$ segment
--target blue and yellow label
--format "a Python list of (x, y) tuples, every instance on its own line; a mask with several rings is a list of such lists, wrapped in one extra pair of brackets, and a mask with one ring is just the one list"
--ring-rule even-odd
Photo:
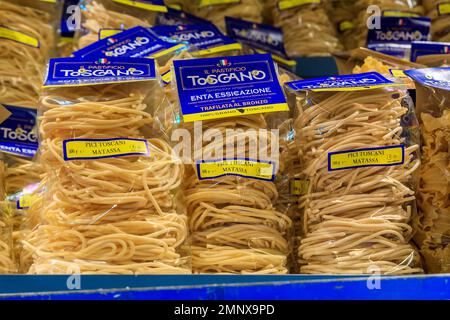
[(196, 25), (204, 24), (208, 25), (212, 23), (206, 20), (179, 10), (174, 9), (169, 7), (167, 13), (161, 13), (156, 16), (156, 21), (155, 25), (189, 25), (187, 24)]
[(71, 139), (63, 141), (63, 152), (65, 161), (78, 160), (86, 160), (132, 156), (150, 156), (150, 150), (147, 140), (142, 139), (120, 138), (116, 138), (114, 139)]
[(100, 29), (99, 32), (99, 40), (102, 40), (106, 38), (114, 36), (124, 31), (125, 30), (119, 29)]
[(208, 25), (201, 25), (156, 26), (151, 28), (151, 30), (158, 35), (161, 39), (170, 41), (187, 43), (192, 47), (193, 55), (202, 56), (210, 54), (236, 50), (241, 50), (242, 46), (236, 41), (222, 34), (215, 26), (210, 24)]
[(296, 61), (289, 59), (284, 47), (284, 40), (282, 30), (273, 26), (246, 21), (229, 17), (225, 18), (227, 34), (232, 38), (246, 45), (251, 48), (255, 49), (256, 52), (261, 54), (266, 53), (270, 53), (275, 61), (285, 66), (292, 67), (296, 65)]
[(138, 26), (100, 40), (84, 48), (73, 53), (74, 57), (89, 58), (114, 57), (143, 58), (157, 58), (167, 54), (187, 49), (187, 45), (174, 42), (169, 42), (161, 40), (158, 36), (146, 28)]
[(0, 40), (1, 38), (17, 42), (31, 47), (38, 48), (40, 47), (39, 39), (18, 31), (2, 26), (0, 26)]
[(405, 149), (404, 145), (397, 145), (399, 146), (380, 147), (334, 152), (328, 153), (328, 170), (331, 171), (341, 170), (366, 167), (375, 167), (396, 166), (404, 164), (405, 156)]
[(321, 2), (321, 0), (280, 0), (282, 1), (278, 1), (278, 9), (281, 10), (285, 10), (301, 6), (311, 4), (320, 4)]
[(205, 160), (197, 162), (197, 172), (199, 180), (203, 180), (214, 179), (226, 176), (235, 176), (260, 180), (270, 181), (274, 181), (275, 177), (275, 171), (276, 167), (275, 164), (269, 161), (265, 161), (250, 159), (221, 159), (219, 160)]
[(155, 60), (151, 59), (109, 58), (100, 58), (95, 60), (82, 58), (57, 58), (50, 60), (47, 77), (44, 86), (47, 87), (72, 86), (76, 86), (117, 83), (154, 80), (156, 77)]
[(391, 69), (388, 71), (392, 74), (391, 75), (397, 78), (405, 78), (409, 77), (405, 74), (405, 70), (399, 69)]
[(146, 10), (158, 12), (167, 12), (167, 8), (164, 4), (163, 0), (111, 0), (114, 2)]
[(307, 90), (316, 91), (353, 91), (366, 90), (399, 85), (381, 75), (381, 74), (374, 72), (368, 72), (370, 73), (365, 73), (350, 75), (344, 75), (329, 77), (324, 77), (307, 80), (303, 80), (288, 82), (287, 86), (295, 91), (303, 91)]
[(198, 0), (198, 2), (197, 6), (200, 8), (208, 6), (220, 5), (227, 4), (236, 4), (240, 3), (240, 0)]
[(37, 194), (24, 194), (20, 196), (19, 197), (16, 203), (17, 207), (17, 209), (28, 209), (32, 204), (40, 199), (40, 196)]
[(411, 78), (415, 81), (425, 86), (436, 88), (444, 90), (450, 91), (450, 67), (442, 67), (438, 68), (434, 68), (418, 69), (405, 71), (406, 75)]
[(450, 43), (439, 42), (425, 41), (416, 41), (411, 44), (411, 62), (416, 62), (418, 57), (427, 55), (446, 54), (450, 54)]
[(3, 107), (12, 114), (7, 119), (0, 124), (0, 151), (28, 158), (32, 158), (36, 155), (38, 148), (37, 125), (37, 112), (35, 109), (6, 105), (5, 105)]
[(189, 122), (255, 114), (283, 111), (289, 110), (284, 94), (279, 82), (274, 63), (270, 55), (249, 55), (243, 56), (182, 60), (174, 60), (174, 66), (178, 92), (184, 122)]

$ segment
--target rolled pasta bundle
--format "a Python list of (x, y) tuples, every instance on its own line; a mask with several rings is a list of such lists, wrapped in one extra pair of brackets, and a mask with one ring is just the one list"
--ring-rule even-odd
[(286, 53), (291, 57), (308, 56), (325, 56), (336, 50), (342, 50), (343, 48), (337, 37), (336, 30), (328, 17), (324, 4), (319, 1), (308, 1), (304, 4), (292, 6), (284, 4), (290, 1), (275, 0), (271, 0), (272, 15), (274, 16), (274, 26), (282, 28), (285, 42)]
[(449, 200), (450, 180), (448, 175), (450, 168), (450, 152), (448, 143), (450, 135), (450, 107), (449, 103), (450, 93), (450, 68), (430, 68), (408, 71), (406, 73), (416, 81), (417, 93), (417, 110), (422, 128), (422, 166), (420, 172), (420, 182), (418, 192), (418, 204), (419, 210), (417, 218), (418, 231), (415, 238), (425, 261), (427, 273), (448, 273), (450, 269), (450, 240), (449, 236), (450, 228), (450, 204)]
[(210, 21), (218, 27), (222, 32), (226, 32), (225, 17), (230, 17), (242, 19), (254, 22), (262, 22), (262, 18), (263, 6), (259, 0), (222, 1), (216, 1), (212, 4), (206, 3), (208, 1), (199, 0), (195, 0), (190, 9), (193, 14)]
[(99, 33), (102, 29), (125, 30), (133, 27), (140, 26), (146, 27), (154, 25), (155, 19), (157, 12), (164, 12), (168, 9), (158, 3), (163, 1), (153, 1), (156, 5), (147, 4), (146, 8), (135, 5), (131, 1), (127, 4), (113, 0), (81, 0), (80, 5), (81, 6), (82, 20), (81, 24), (82, 30), (76, 34), (75, 45), (75, 50), (83, 48), (99, 40)]
[(331, 0), (326, 3), (328, 15), (333, 23), (336, 27), (338, 31), (338, 37), (345, 49), (348, 50), (356, 48), (357, 44), (355, 40), (356, 27), (356, 23), (355, 19), (358, 13), (357, 8), (355, 5), (355, 1), (351, 0)]
[[(280, 161), (276, 155), (279, 143), (277, 135), (270, 130), (286, 112), (265, 113), (259, 104), (271, 103), (275, 99), (281, 99), (277, 108), (287, 111), (283, 94), (270, 55), (253, 55), (247, 56), (212, 58), (195, 60), (173, 61), (179, 99), (181, 106), (177, 118), (182, 119), (181, 130), (186, 131), (197, 140), (201, 134), (205, 136), (184, 152), (187, 164), (186, 177), (183, 185), (192, 240), (192, 267), (194, 273), (247, 274), (284, 274), (288, 272), (287, 258), (290, 252), (289, 242), (287, 238), (292, 221), (285, 212), (281, 212), (276, 209), (278, 193), (274, 180), (276, 167)], [(189, 91), (190, 85), (182, 86), (182, 81), (191, 72), (198, 74), (217, 74), (220, 80), (216, 83), (213, 76), (209, 78), (207, 87), (198, 89), (213, 93), (206, 95), (206, 101), (193, 102), (195, 113), (191, 115), (186, 102), (201, 93)], [(244, 83), (236, 83), (237, 79), (249, 74), (258, 75), (266, 79), (265, 83), (272, 88), (272, 97), (250, 95), (249, 88), (255, 88), (260, 80), (250, 79)], [(237, 94), (236, 98), (213, 98), (218, 96), (229, 97), (229, 94)], [(251, 107), (237, 108), (237, 104), (247, 105), (252, 100)], [(222, 79), (228, 79), (228, 85), (221, 84)], [(190, 96), (189, 100), (185, 100), (185, 96)], [(254, 107), (256, 111), (248, 113)], [(201, 112), (203, 108), (210, 111)], [(193, 152), (190, 156), (186, 152)]]
[(426, 10), (426, 15), (432, 19), (432, 27), (431, 25), (432, 39), (433, 41), (446, 42), (450, 42), (450, 15), (449, 11), (450, 7), (450, 2), (446, 1), (424, 0), (424, 6)]
[[(302, 167), (301, 174), (309, 181), (307, 194), (299, 197), (303, 218), (305, 235), (301, 241), (298, 251), (300, 273), (315, 274), (365, 274), (373, 272), (384, 274), (409, 274), (422, 272), (419, 256), (409, 242), (413, 235), (413, 229), (409, 224), (413, 214), (414, 202), (413, 175), (420, 165), (417, 155), (418, 145), (408, 141), (413, 131), (401, 126), (406, 117), (412, 120), (414, 115), (412, 105), (408, 108), (408, 98), (405, 90), (397, 87), (390, 81), (375, 73), (289, 83), (289, 87), (296, 92), (300, 110), (295, 124), (299, 158)], [(365, 81), (377, 79), (375, 88), (370, 89), (364, 84), (358, 84)]]
[(36, 108), (39, 97), (39, 92), (42, 82), (42, 75), (44, 71), (46, 61), (54, 51), (55, 39), (54, 31), (52, 23), (52, 18), (53, 11), (46, 11), (45, 6), (35, 1), (12, 1), (0, 0), (0, 91), (1, 103), (5, 103)]
[[(162, 95), (155, 69), (155, 61), (151, 59), (102, 59), (94, 61), (67, 58), (51, 60), (46, 84), (47, 88), (40, 102), (40, 148), (41, 162), (47, 176), (46, 193), (40, 209), (42, 222), (27, 238), (25, 243), (35, 260), (28, 273), (35, 274), (79, 273), (84, 274), (142, 274), (191, 273), (185, 243), (188, 234), (186, 218), (178, 190), (182, 180), (184, 168), (180, 160), (166, 141), (152, 128), (153, 122), (152, 110)], [(74, 75), (55, 79), (52, 72), (58, 73), (59, 68), (72, 71)], [(79, 76), (80, 72), (91, 76)], [(112, 73), (115, 77), (111, 83)]]

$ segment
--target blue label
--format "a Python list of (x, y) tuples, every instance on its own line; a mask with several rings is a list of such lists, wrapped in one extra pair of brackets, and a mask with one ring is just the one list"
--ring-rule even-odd
[(350, 75), (344, 75), (329, 77), (324, 77), (307, 80), (302, 80), (290, 82), (287, 83), (288, 87), (296, 91), (301, 90), (318, 90), (325, 89), (323, 90), (344, 89), (369, 89), (384, 86), (390, 86), (396, 83), (389, 80), (380, 74), (375, 72), (371, 72), (369, 73), (365, 73)]
[(282, 30), (279, 28), (273, 27), (269, 25), (254, 23), (229, 17), (225, 17), (226, 23), (227, 33), (230, 37), (239, 41), (251, 47), (257, 48), (287, 59), (288, 57), (285, 50)]
[(450, 91), (450, 67), (441, 67), (439, 68), (428, 68), (424, 69), (408, 70), (404, 72), (415, 81), (423, 85), (445, 90)]
[(187, 60), (175, 60), (174, 65), (178, 91), (183, 117), (186, 122), (230, 117), (244, 115), (288, 110), (285, 97), (279, 82), (273, 61), (270, 55), (255, 55)]
[(440, 54), (450, 54), (450, 43), (437, 42), (419, 41), (414, 41), (416, 42), (412, 42), (411, 49), (411, 62), (415, 62), (419, 56), (431, 55)]
[(76, 12), (74, 10), (75, 6), (77, 6), (80, 0), (64, 0), (63, 8), (60, 27), (61, 28), (60, 33), (62, 37), (73, 38), (75, 31), (76, 26), (75, 21), (75, 16)]
[(36, 123), (36, 118), (37, 114), (36, 110), (32, 109), (7, 105), (3, 106), (11, 113), (10, 117), (0, 124), (0, 151), (9, 153), (24, 157), (33, 158), (38, 150), (38, 143)]
[(80, 58), (59, 58), (50, 60), (47, 77), (44, 86), (72, 86), (121, 82), (127, 82), (151, 80), (156, 79), (155, 61), (153, 59), (107, 58), (102, 58), (95, 60)]
[(430, 35), (431, 19), (424, 17), (417, 18), (411, 17), (380, 17), (381, 28), (377, 28), (369, 29), (368, 33), (367, 44), (380, 43), (399, 43), (408, 44), (414, 41), (425, 41), (430, 39)]
[(154, 56), (162, 52), (180, 49), (180, 44), (161, 40), (157, 35), (144, 27), (138, 26), (98, 41), (84, 48), (73, 53), (75, 57), (91, 58), (108, 57), (120, 57), (141, 58)]
[(151, 30), (163, 39), (179, 42), (185, 42), (191, 44), (197, 51), (234, 44), (238, 44), (236, 41), (224, 35), (223, 35), (214, 25), (190, 25), (168, 26), (156, 26), (151, 28)]
[(368, 49), (388, 55), (396, 57), (402, 59), (409, 59), (410, 56), (411, 46), (410, 44), (406, 44), (386, 43), (372, 43), (367, 45)]
[(156, 20), (156, 25), (180, 25), (191, 24), (195, 25), (202, 24), (211, 25), (210, 21), (195, 16), (187, 13), (183, 11), (177, 10), (168, 7), (168, 12), (164, 13), (158, 13)]

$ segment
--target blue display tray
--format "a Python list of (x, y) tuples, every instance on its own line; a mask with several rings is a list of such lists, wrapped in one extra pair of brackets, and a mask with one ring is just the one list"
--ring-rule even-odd
[(204, 275), (182, 276), (83, 276), (79, 278), (64, 276), (17, 276), (0, 276), (0, 300), (22, 299), (57, 300), (80, 299), (118, 300), (125, 299), (150, 300), (304, 300), (325, 300), (332, 299), (355, 300), (383, 300), (387, 299), (438, 300), (450, 300), (450, 275), (418, 276), (369, 278), (365, 277), (342, 277), (291, 275), (283, 276), (214, 276)]

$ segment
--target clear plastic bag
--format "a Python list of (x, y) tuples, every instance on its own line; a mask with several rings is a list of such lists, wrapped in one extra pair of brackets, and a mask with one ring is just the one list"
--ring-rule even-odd
[(39, 96), (46, 60), (54, 53), (56, 41), (55, 29), (56, 19), (53, 18), (58, 15), (57, 5), (37, 1), (15, 1), (1, 0), (0, 5), (0, 94), (0, 103), (5, 103), (36, 108)]
[[(274, 158), (278, 152), (278, 136), (270, 129), (279, 127), (283, 121), (288, 119), (288, 112), (282, 112), (246, 114), (245, 110), (239, 111), (245, 115), (220, 116), (202, 121), (187, 119), (179, 103), (174, 118), (180, 122), (174, 133), (183, 132), (193, 138), (193, 145), (183, 152), (186, 169), (183, 187), (186, 201), (192, 240), (192, 267), (194, 273), (245, 274), (288, 274), (288, 258), (291, 249), (288, 237), (292, 222), (286, 212), (276, 210), (279, 196), (274, 178), (281, 161)], [(226, 76), (227, 65), (249, 68), (248, 61), (254, 59), (260, 63), (266, 59), (270, 59), (270, 55), (256, 56), (209, 58), (191, 62), (199, 69), (218, 66), (217, 73)], [(231, 85), (214, 87), (210, 93), (219, 95), (237, 90)], [(175, 72), (179, 86), (184, 68), (175, 63)], [(239, 89), (247, 90), (245, 85)]]
[[(416, 108), (422, 131), (422, 166), (420, 172), (420, 183), (418, 191), (418, 212), (417, 221), (418, 230), (415, 239), (425, 260), (426, 269), (428, 273), (450, 273), (450, 202), (448, 197), (450, 189), (449, 167), (450, 153), (449, 145), (450, 129), (450, 68), (432, 68), (417, 70), (413, 73), (407, 73), (415, 80), (417, 89), (417, 99)], [(440, 81), (445, 87), (438, 87)]]
[(99, 40), (99, 32), (103, 29), (114, 29), (124, 30), (139, 26), (148, 27), (154, 25), (158, 10), (165, 10), (163, 9), (146, 9), (135, 5), (134, 1), (129, 1), (129, 4), (123, 4), (117, 1), (111, 0), (81, 0), (80, 4), (81, 8), (82, 18), (81, 25), (82, 29), (76, 33), (75, 42), (75, 50), (80, 49)]
[(423, 4), (426, 10), (426, 15), (432, 19), (432, 40), (442, 42), (450, 42), (450, 18), (449, 11), (450, 5), (447, 1), (429, 0), (424, 0)]
[[(186, 243), (188, 232), (185, 211), (179, 192), (184, 170), (183, 165), (170, 146), (153, 127), (153, 111), (163, 95), (154, 71), (155, 61), (150, 59), (100, 59), (100, 62), (81, 60), (75, 70), (91, 70), (95, 74), (89, 78), (81, 77), (76, 84), (66, 77), (62, 86), (45, 88), (40, 103), (40, 153), (42, 165), (47, 176), (44, 200), (41, 204), (41, 223), (27, 238), (25, 245), (32, 253), (34, 261), (29, 274), (181, 274), (190, 273), (190, 262)], [(78, 59), (51, 60), (47, 86), (55, 68), (62, 65), (70, 69)], [(113, 73), (117, 69), (117, 78), (94, 78), (98, 68)], [(136, 75), (132, 79), (124, 77), (124, 73)]]
[(282, 4), (289, 1), (270, 0), (270, 6), (274, 21), (274, 26), (282, 28), (285, 42), (285, 46), (288, 56), (292, 57), (323, 56), (328, 56), (332, 52), (344, 49), (337, 37), (336, 29), (328, 17), (326, 10), (325, 5), (319, 1), (309, 1), (305, 4), (284, 8)]
[(357, 8), (354, 0), (330, 0), (326, 3), (327, 5), (327, 9), (328, 15), (333, 23), (336, 27), (338, 31), (338, 37), (341, 42), (346, 50), (350, 50), (357, 47), (357, 42), (355, 41), (356, 31), (356, 24), (355, 19), (357, 15)]
[[(311, 84), (314, 79), (304, 85), (298, 82), (291, 89), (297, 103), (297, 115), (295, 123), (296, 141), (301, 169), (297, 175), (306, 183), (307, 194), (299, 196), (304, 235), (298, 249), (299, 273), (316, 274), (410, 274), (422, 272), (419, 256), (410, 242), (414, 232), (410, 224), (415, 209), (415, 173), (421, 164), (418, 155), (419, 145), (415, 142), (418, 136), (413, 105), (406, 90), (388, 82), (384, 87), (371, 89), (351, 84), (368, 78), (380, 79), (380, 75), (366, 74), (359, 76), (346, 76), (318, 80), (323, 89), (318, 90), (317, 82), (307, 89), (306, 85)], [(335, 89), (351, 87), (349, 91)]]
[(210, 21), (218, 27), (222, 32), (226, 33), (225, 17), (232, 17), (246, 20), (254, 22), (262, 22), (263, 6), (259, 0), (242, 0), (237, 2), (235, 1), (214, 1), (216, 4), (208, 4), (207, 1), (199, 0), (194, 0), (193, 3), (195, 3), (191, 8), (193, 14)]

